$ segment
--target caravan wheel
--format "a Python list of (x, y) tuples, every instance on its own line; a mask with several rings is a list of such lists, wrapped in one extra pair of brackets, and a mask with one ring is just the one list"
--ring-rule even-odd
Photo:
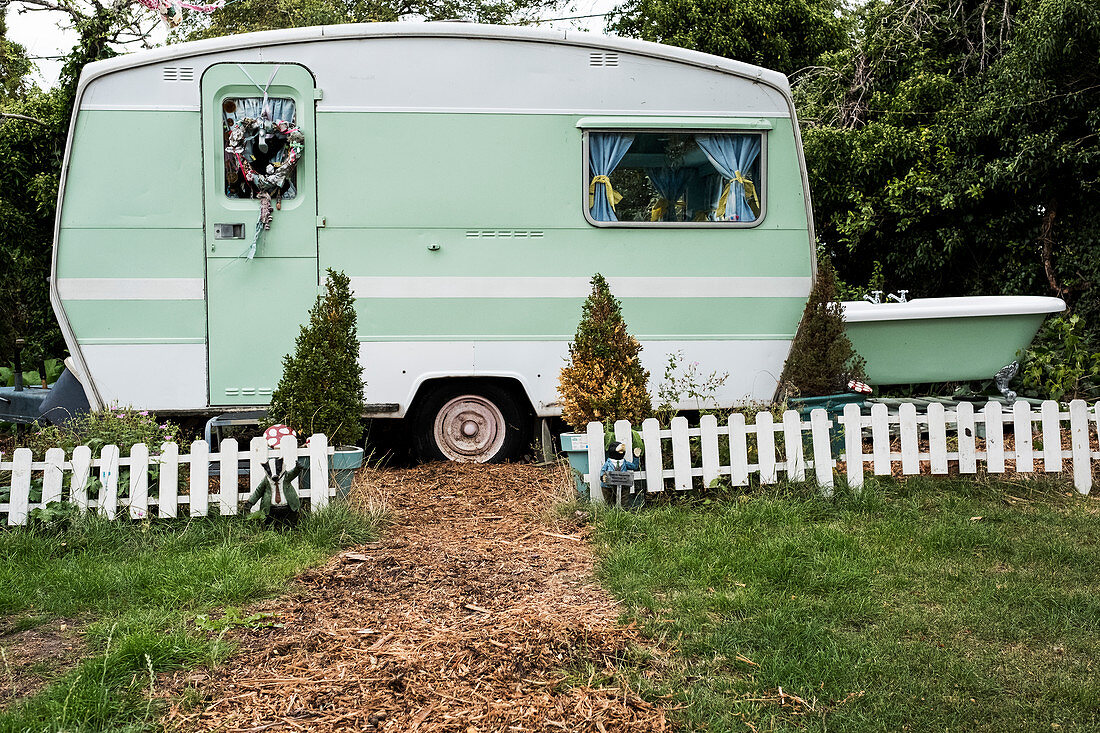
[(514, 456), (523, 445), (523, 415), (515, 401), (506, 391), (492, 385), (479, 385), (475, 388), (460, 388), (438, 389), (429, 396), (418, 412), (416, 428), (416, 439), (419, 457), (423, 460), (447, 460), (461, 462), (499, 462)]

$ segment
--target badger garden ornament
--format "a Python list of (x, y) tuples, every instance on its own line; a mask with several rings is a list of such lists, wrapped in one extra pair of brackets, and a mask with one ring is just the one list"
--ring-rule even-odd
[[(262, 464), (265, 475), (245, 503), (250, 510), (259, 502), (260, 508), (257, 514), (264, 519), (284, 520), (289, 523), (295, 522), (301, 507), (301, 501), (292, 483), (303, 470), (303, 466), (297, 462), (290, 469), (285, 468), (283, 459), (272, 457), (266, 463)], [(268, 427), (263, 436), (269, 448), (274, 449), (280, 445), (283, 438), (287, 436), (294, 436), (294, 432), (286, 425), (279, 424)]]

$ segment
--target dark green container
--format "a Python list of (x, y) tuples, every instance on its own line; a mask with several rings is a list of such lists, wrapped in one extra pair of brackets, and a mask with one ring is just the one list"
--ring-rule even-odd
[[(330, 475), (337, 488), (337, 498), (346, 499), (350, 492), (356, 470), (362, 466), (364, 458), (364, 449), (356, 446), (337, 446), (333, 455), (329, 457), (329, 467)], [(299, 477), (299, 485), (304, 490), (311, 489), (309, 463), (309, 455), (300, 455), (298, 461), (305, 468)]]
[[(836, 418), (842, 415), (845, 407), (849, 404), (858, 404), (862, 410), (865, 400), (865, 395), (854, 393), (840, 393), (831, 395), (789, 399), (788, 404), (789, 409), (797, 410), (802, 420), (809, 420), (813, 409), (824, 409), (829, 419), (834, 422), (829, 431), (831, 452), (835, 459), (844, 450), (845, 446), (844, 429), (835, 423)], [(803, 433), (804, 450), (807, 455), (812, 455), (812, 434), (808, 432)]]

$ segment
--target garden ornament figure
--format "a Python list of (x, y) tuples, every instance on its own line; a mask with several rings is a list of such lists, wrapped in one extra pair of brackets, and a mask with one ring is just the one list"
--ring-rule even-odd
[(998, 370), (994, 376), (995, 385), (1009, 404), (1013, 404), (1018, 394), (1009, 387), (1011, 382), (1016, 376), (1019, 370), (1019, 362), (1015, 361)]
[[(301, 501), (292, 483), (303, 470), (303, 466), (296, 462), (289, 470), (285, 470), (284, 461), (280, 458), (271, 458), (263, 467), (265, 475), (247, 500), (246, 505), (250, 510), (259, 501), (260, 507), (258, 514), (263, 518), (271, 517), (277, 519), (281, 517), (293, 520), (301, 506)], [(264, 438), (270, 448), (275, 448), (280, 444), (283, 437), (295, 434), (286, 425), (273, 425), (265, 431)]]
[(615, 441), (608, 446), (607, 457), (600, 470), (600, 477), (601, 487), (609, 489), (613, 492), (615, 505), (621, 508), (635, 508), (644, 503), (644, 494), (642, 490), (635, 491), (634, 480), (634, 472), (640, 468), (638, 458), (642, 452), (640, 448), (634, 448), (634, 461), (626, 460), (626, 446), (621, 442)]

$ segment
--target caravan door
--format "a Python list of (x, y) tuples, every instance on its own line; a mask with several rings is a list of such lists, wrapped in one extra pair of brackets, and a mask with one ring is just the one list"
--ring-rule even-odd
[[(314, 80), (308, 69), (296, 64), (223, 63), (210, 67), (201, 78), (203, 132), (209, 405), (265, 405), (281, 375), (283, 355), (288, 353), (316, 295), (319, 282), (317, 258), (317, 220), (314, 103)], [(302, 132), (301, 151), (293, 171), (281, 183), (278, 174), (293, 153), (288, 128)], [(264, 231), (260, 222), (263, 192), (271, 194), (270, 228)], [(242, 121), (249, 118), (268, 122), (262, 141), (255, 126)], [(236, 126), (239, 138), (230, 141)]]

